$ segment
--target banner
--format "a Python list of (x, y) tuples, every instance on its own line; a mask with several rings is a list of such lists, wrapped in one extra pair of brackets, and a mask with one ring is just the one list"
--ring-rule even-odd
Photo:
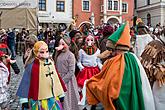
[(0, 0), (0, 8), (37, 8), (38, 4), (38, 0)]

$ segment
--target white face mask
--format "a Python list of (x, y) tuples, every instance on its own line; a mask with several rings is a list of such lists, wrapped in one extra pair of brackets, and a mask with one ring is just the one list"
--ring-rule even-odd
[(95, 41), (94, 42), (94, 37), (90, 35), (85, 39), (85, 41), (87, 45), (87, 46), (91, 46), (94, 45)]
[(160, 38), (165, 44), (165, 36), (163, 34), (162, 36), (161, 34)]

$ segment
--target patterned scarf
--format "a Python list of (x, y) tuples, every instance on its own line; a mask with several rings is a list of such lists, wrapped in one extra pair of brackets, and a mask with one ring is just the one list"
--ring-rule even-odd
[(94, 44), (93, 46), (84, 46), (84, 51), (89, 55), (93, 55), (97, 50), (97, 48)]

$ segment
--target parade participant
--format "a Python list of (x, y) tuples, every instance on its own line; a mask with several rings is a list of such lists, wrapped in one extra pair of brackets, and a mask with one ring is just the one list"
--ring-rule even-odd
[[(25, 45), (26, 49), (25, 47), (25, 52), (23, 56), (23, 62), (25, 65), (26, 66), (28, 62), (26, 61), (28, 61), (30, 57), (32, 57), (32, 56), (31, 56), (30, 56), (35, 43), (38, 41), (37, 37), (33, 34), (31, 34), (28, 36), (27, 37), (25, 40)], [(34, 56), (33, 54), (33, 58)], [(31, 58), (31, 59), (32, 59), (32, 58)]]
[(36, 42), (33, 48), (33, 53), (35, 56), (35, 57), (34, 61), (26, 66), (22, 80), (17, 91), (17, 96), (21, 97), (22, 98), (28, 98), (29, 102), (30, 109), (33, 110), (51, 110), (49, 109), (56, 110), (62, 110), (62, 107), (59, 98), (63, 97), (64, 93), (64, 91), (66, 91), (64, 84), (57, 73), (55, 68), (54, 63), (49, 57), (48, 47), (46, 43), (42, 41), (37, 41), (39, 42)]
[(69, 35), (71, 39), (71, 44), (70, 48), (71, 52), (75, 55), (76, 60), (78, 60), (78, 52), (82, 47), (83, 40), (82, 33), (80, 31), (76, 30), (72, 30), (69, 34)]
[(64, 37), (60, 37), (56, 42), (57, 44), (55, 48), (57, 52), (56, 53), (54, 58), (56, 66), (56, 68), (63, 80), (64, 81), (67, 88), (67, 91), (65, 95), (63, 106), (64, 110), (79, 110), (78, 102), (79, 100), (78, 88), (76, 80), (74, 73), (75, 73), (75, 64), (76, 62), (74, 54), (69, 50), (70, 40), (69, 36), (62, 36)]
[[(9, 49), (7, 45), (3, 43), (0, 43), (0, 51), (2, 51), (6, 56), (7, 57), (4, 61), (6, 66), (7, 66), (9, 73), (11, 73), (10, 71), (10, 67), (12, 67), (12, 69), (13, 69), (15, 74), (19, 74), (20, 70), (16, 62), (16, 60), (11, 59), (10, 54), (10, 53)], [(8, 85), (10, 81), (11, 74), (9, 74), (8, 81)]]
[[(106, 43), (108, 39), (108, 35), (109, 37), (114, 31), (113, 27), (110, 25), (108, 25), (104, 27), (103, 30), (103, 36), (100, 40), (100, 49), (101, 53), (105, 51), (106, 49)], [(102, 59), (103, 64), (106, 60), (107, 59)]]
[[(76, 30), (72, 30), (69, 34), (69, 35), (71, 39), (70, 50), (74, 55), (76, 59), (76, 63), (77, 63), (79, 55), (78, 56), (78, 52), (83, 46), (83, 40), (82, 33), (80, 31)], [(75, 73), (76, 77), (79, 71), (80, 71), (78, 67), (77, 66), (76, 64), (75, 69)]]
[(7, 107), (8, 95), (7, 91), (8, 85), (7, 85), (9, 73), (8, 69), (5, 64), (6, 56), (4, 52), (0, 51), (0, 109), (5, 109)]
[(142, 21), (143, 20), (137, 20), (136, 24), (137, 22), (137, 32), (135, 44), (134, 51), (136, 55), (140, 58), (141, 55), (144, 50), (145, 46), (150, 42), (153, 40), (153, 39), (149, 33), (148, 34), (147, 29), (145, 25)]
[(145, 49), (141, 56), (142, 59), (141, 62), (146, 72), (150, 82), (151, 86), (153, 89), (153, 93), (155, 101), (156, 110), (165, 110), (165, 78), (165, 38), (164, 36), (160, 36), (160, 38), (156, 40), (151, 41), (145, 48)]
[(100, 73), (94, 76), (90, 79), (88, 80), (86, 85), (87, 89), (87, 100), (88, 104), (94, 105), (100, 102), (103, 104), (105, 110), (155, 110), (154, 102), (152, 92), (145, 72), (137, 57), (133, 53), (129, 52), (130, 44), (130, 36), (129, 27), (128, 23), (124, 23), (119, 29), (110, 36), (108, 37), (108, 41), (106, 45), (108, 50), (106, 51), (113, 51), (112, 52), (113, 57), (107, 60), (104, 64)]
[[(25, 40), (25, 45), (26, 49), (25, 47), (25, 52), (23, 56), (23, 62), (25, 66), (24, 65), (25, 69), (27, 65), (31, 63), (32, 63), (32, 62), (34, 59), (35, 58), (33, 54), (32, 56), (32, 50), (33, 52), (32, 48), (33, 50), (34, 45), (38, 40), (36, 36), (32, 34), (28, 36), (27, 37)], [(29, 109), (28, 98), (20, 98), (20, 102), (22, 106), (22, 110), (24, 110)]]
[[(100, 50), (95, 46), (95, 40), (93, 35), (89, 34), (85, 39), (84, 37), (85, 43), (85, 44), (84, 48), (79, 50), (79, 59), (77, 63), (77, 67), (78, 66), (80, 71), (77, 76), (77, 81), (79, 89), (80, 94), (80, 98), (81, 98), (85, 97), (83, 93), (82, 95), (82, 89), (84, 85), (85, 80), (89, 79), (93, 76), (100, 72), (100, 71), (102, 67), (102, 66), (101, 62), (99, 58), (97, 58), (97, 54), (98, 55), (100, 54)], [(82, 103), (84, 103), (83, 101)]]
[(0, 29), (0, 43), (3, 43), (7, 45), (7, 37), (8, 37), (6, 33), (5, 29)]

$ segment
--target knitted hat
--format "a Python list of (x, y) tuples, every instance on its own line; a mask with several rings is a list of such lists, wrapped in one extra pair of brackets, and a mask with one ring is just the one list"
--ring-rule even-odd
[(130, 46), (130, 40), (131, 36), (130, 38), (130, 32), (129, 23), (127, 22), (125, 23), (117, 30), (110, 36), (109, 35), (108, 40), (112, 41), (113, 44), (117, 46), (115, 47), (119, 46), (122, 47), (126, 47), (129, 48)]
[(41, 46), (45, 48), (46, 50), (48, 47), (48, 45), (43, 41), (39, 41), (35, 43), (33, 49), (34, 54), (37, 56), (38, 53)]

